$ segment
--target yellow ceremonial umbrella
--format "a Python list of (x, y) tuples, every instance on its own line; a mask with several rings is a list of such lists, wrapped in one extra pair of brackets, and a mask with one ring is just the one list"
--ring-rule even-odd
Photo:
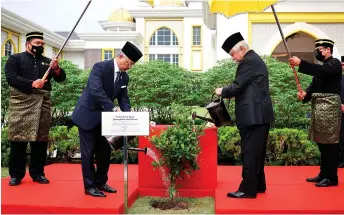
[(142, 0), (147, 3), (151, 6), (154, 7), (154, 0)]
[(231, 17), (238, 14), (242, 13), (253, 12), (261, 12), (263, 11), (272, 5), (277, 3), (280, 0), (208, 0), (208, 2), (209, 8), (211, 13), (218, 13), (223, 15), (227, 17)]
[[(291, 56), (284, 36), (277, 16), (275, 11), (274, 4), (278, 3), (281, 0), (207, 0), (209, 8), (210, 13), (216, 13), (224, 15), (228, 18), (233, 16), (239, 14), (250, 12), (261, 12), (270, 7), (271, 7), (283, 41), (285, 47), (287, 51), (290, 59)], [(291, 66), (293, 70), (295, 79), (297, 86), (299, 92), (303, 92), (300, 84), (299, 79), (294, 66)]]

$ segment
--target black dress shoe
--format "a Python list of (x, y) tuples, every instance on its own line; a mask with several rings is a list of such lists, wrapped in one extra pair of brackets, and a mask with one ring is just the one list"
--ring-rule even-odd
[(330, 180), (325, 178), (325, 179), (320, 182), (316, 183), (315, 186), (320, 187), (325, 187), (334, 186), (338, 186), (338, 181), (330, 181)]
[(106, 195), (102, 192), (100, 191), (96, 188), (92, 188), (88, 189), (85, 189), (85, 194), (88, 195), (95, 197), (106, 197)]
[(236, 198), (256, 198), (256, 196), (250, 195), (248, 195), (240, 191), (235, 191), (237, 192), (231, 192), (227, 194), (227, 197)]
[(257, 193), (265, 193), (266, 190), (258, 190)]
[(104, 191), (110, 193), (115, 193), (118, 191), (115, 189), (110, 187), (110, 186), (106, 184), (103, 186), (98, 187), (99, 190)]
[(16, 178), (11, 178), (9, 182), (9, 185), (12, 186), (16, 186), (20, 184), (21, 182), (22, 181)]
[(42, 184), (48, 184), (49, 182), (49, 180), (44, 176), (40, 176), (32, 179), (34, 180), (32, 181)]
[(319, 176), (317, 176), (313, 178), (307, 178), (306, 181), (309, 182), (320, 182), (325, 178), (323, 178), (318, 175)]
[(343, 161), (338, 164), (338, 168), (344, 168), (344, 161)]

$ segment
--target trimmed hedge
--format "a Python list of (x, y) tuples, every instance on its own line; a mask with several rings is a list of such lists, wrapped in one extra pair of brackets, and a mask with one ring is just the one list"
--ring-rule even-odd
[[(287, 166), (296, 165), (318, 165), (320, 160), (320, 154), (315, 143), (307, 139), (307, 132), (303, 130), (284, 128), (280, 129), (276, 128), (270, 130), (267, 147), (266, 158), (266, 164), (269, 165)], [(241, 165), (240, 156), (240, 137), (238, 129), (235, 127), (222, 127), (218, 129), (218, 143), (222, 152), (219, 156), (219, 163), (222, 163), (234, 165)]]
[[(270, 130), (268, 143), (267, 147), (266, 162), (267, 165), (283, 165), (287, 166), (292, 165), (318, 165), (320, 160), (320, 154), (315, 143), (307, 139), (307, 132), (303, 130), (285, 128), (281, 129), (276, 128)], [(50, 134), (48, 163), (63, 162), (81, 162), (77, 159), (73, 160), (72, 157), (77, 153), (79, 153), (79, 136), (76, 126), (69, 129), (65, 126), (56, 126), (51, 128)], [(218, 164), (235, 165), (241, 165), (240, 158), (240, 136), (236, 127), (222, 127), (218, 129), (218, 143), (221, 150), (218, 157)], [(7, 127), (2, 130), (2, 138), (1, 142), (2, 152), (2, 166), (8, 166), (10, 145), (7, 139)], [(123, 163), (123, 155), (122, 151), (112, 151), (111, 156), (111, 163)], [(138, 161), (137, 152), (129, 152), (128, 162), (131, 164), (137, 164)], [(136, 138), (127, 144), (131, 147), (138, 147), (138, 139)], [(55, 150), (57, 150), (56, 156), (52, 156)]]

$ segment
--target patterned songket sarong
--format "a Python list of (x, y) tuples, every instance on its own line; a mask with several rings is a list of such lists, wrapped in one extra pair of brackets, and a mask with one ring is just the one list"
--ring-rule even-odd
[(50, 125), (51, 123), (51, 111), (50, 92), (45, 90), (39, 89), (34, 89), (32, 94), (26, 94), (21, 92), (15, 88), (11, 87), (10, 95), (9, 110), (8, 120), (9, 124), (9, 128), (8, 139), (11, 141), (48, 141)]
[(334, 144), (339, 142), (340, 129), (341, 125), (341, 101), (340, 96), (336, 94), (320, 93), (312, 93), (312, 113), (311, 122), (309, 130), (309, 139), (317, 143), (328, 144)]

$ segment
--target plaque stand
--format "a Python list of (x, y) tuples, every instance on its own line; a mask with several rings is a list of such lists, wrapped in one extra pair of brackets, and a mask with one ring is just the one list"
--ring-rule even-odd
[(127, 214), (128, 206), (128, 158), (127, 141), (127, 136), (125, 136), (123, 137), (124, 155), (124, 213)]

